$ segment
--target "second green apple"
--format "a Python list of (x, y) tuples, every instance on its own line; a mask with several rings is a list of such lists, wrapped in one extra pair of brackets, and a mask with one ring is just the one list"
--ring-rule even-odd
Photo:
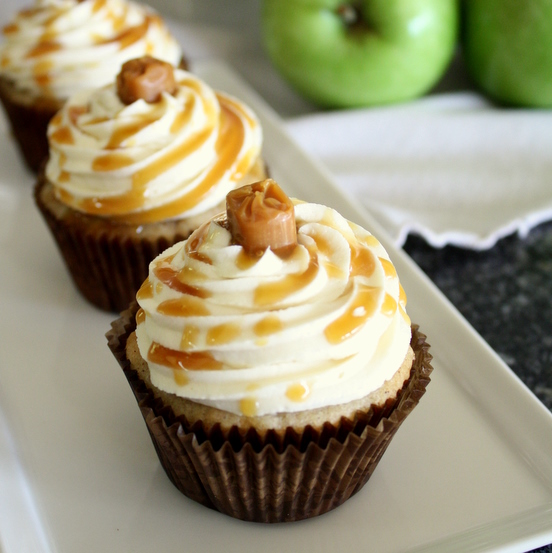
[(430, 90), (442, 76), (454, 54), (458, 31), (458, 11), (457, 0), (367, 0), (345, 3), (341, 0), (264, 0), (262, 12), (262, 36), (268, 55), (282, 75), (303, 95), (318, 105), (338, 108), (376, 105), (404, 101), (420, 96)]

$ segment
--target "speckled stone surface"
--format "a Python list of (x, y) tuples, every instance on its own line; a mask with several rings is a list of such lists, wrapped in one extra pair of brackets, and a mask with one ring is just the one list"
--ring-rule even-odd
[[(536, 228), (525, 238), (511, 236), (501, 240), (490, 250), (479, 252), (448, 246), (442, 249), (434, 249), (419, 237), (410, 236), (405, 245), (405, 250), (443, 292), (490, 345), (545, 405), (552, 411), (552, 223), (546, 223)], [(541, 553), (552, 553), (552, 545), (534, 551)]]

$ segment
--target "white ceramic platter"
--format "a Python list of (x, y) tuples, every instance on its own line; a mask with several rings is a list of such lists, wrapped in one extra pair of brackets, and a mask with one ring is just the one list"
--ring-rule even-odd
[(488, 347), (402, 251), (397, 250), (369, 216), (336, 188), (329, 177), (288, 138), (275, 114), (226, 67), (216, 63), (197, 66), (195, 71), (212, 85), (246, 100), (261, 116), (265, 137), (265, 156), (276, 179), (291, 195), (333, 206), (350, 219), (364, 225), (378, 236), (395, 262), (409, 299), (408, 307), (412, 320), (419, 323), (433, 349), (435, 369), (426, 395), (398, 433), (367, 486), (340, 508), (319, 518), (292, 524), (264, 525), (237, 521), (189, 501), (174, 488), (160, 467), (129, 386), (107, 347), (104, 336), (114, 316), (100, 312), (85, 302), (75, 290), (32, 199), (33, 178), (23, 170), (3, 121), (1, 130), (0, 171), (0, 537), (2, 553), (39, 552), (78, 553), (210, 551), (280, 553), (284, 551), (349, 552), (525, 551), (552, 542), (552, 416)]

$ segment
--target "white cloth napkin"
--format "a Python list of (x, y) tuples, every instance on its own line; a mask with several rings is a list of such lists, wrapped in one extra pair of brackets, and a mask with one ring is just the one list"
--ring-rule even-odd
[(478, 94), (467, 92), (437, 95), (399, 106), (313, 114), (288, 120), (287, 128), (300, 145), (327, 166), (339, 185), (359, 200), (387, 230), (399, 246), (403, 244), (409, 232), (421, 234), (431, 244), (437, 247), (449, 244), (476, 249), (490, 248), (499, 238), (517, 231), (523, 236), (535, 225), (552, 218), (552, 111), (500, 109), (488, 105)]

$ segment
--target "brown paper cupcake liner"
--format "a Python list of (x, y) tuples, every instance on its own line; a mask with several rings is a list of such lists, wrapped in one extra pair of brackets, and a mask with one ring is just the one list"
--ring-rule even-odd
[(0, 77), (0, 98), (11, 127), (11, 131), (15, 139), (21, 154), (28, 168), (36, 174), (41, 165), (48, 155), (47, 127), (50, 120), (61, 107), (62, 103), (54, 99), (44, 98), (32, 98), (29, 94), (18, 91), (11, 81)]
[(135, 299), (137, 291), (148, 276), (149, 263), (158, 255), (175, 243), (188, 237), (196, 226), (191, 220), (179, 220), (141, 225), (132, 225), (81, 213), (67, 207), (55, 198), (52, 185), (40, 173), (35, 190), (35, 200), (50, 229), (69, 272), (78, 290), (91, 303), (105, 311), (119, 312), (126, 308)]
[(416, 356), (408, 379), (395, 400), (391, 400), (382, 408), (357, 413), (352, 420), (343, 418), (338, 425), (327, 424), (319, 431), (307, 426), (301, 434), (289, 428), (282, 434), (274, 432), (261, 437), (251, 430), (244, 435), (235, 427), (227, 431), (203, 428), (200, 423), (190, 426), (183, 418), (176, 419), (171, 410), (156, 400), (131, 367), (125, 352), (127, 338), (135, 329), (135, 315), (137, 308), (135, 303), (112, 324), (112, 329), (107, 333), (108, 345), (121, 366), (134, 393), (160, 461), (168, 477), (183, 494), (203, 505), (242, 520), (261, 522), (279, 522), (300, 520), (323, 514), (342, 504), (366, 484), (398, 428), (418, 403), (430, 381), (432, 357), (425, 336), (413, 324), (411, 345)]

